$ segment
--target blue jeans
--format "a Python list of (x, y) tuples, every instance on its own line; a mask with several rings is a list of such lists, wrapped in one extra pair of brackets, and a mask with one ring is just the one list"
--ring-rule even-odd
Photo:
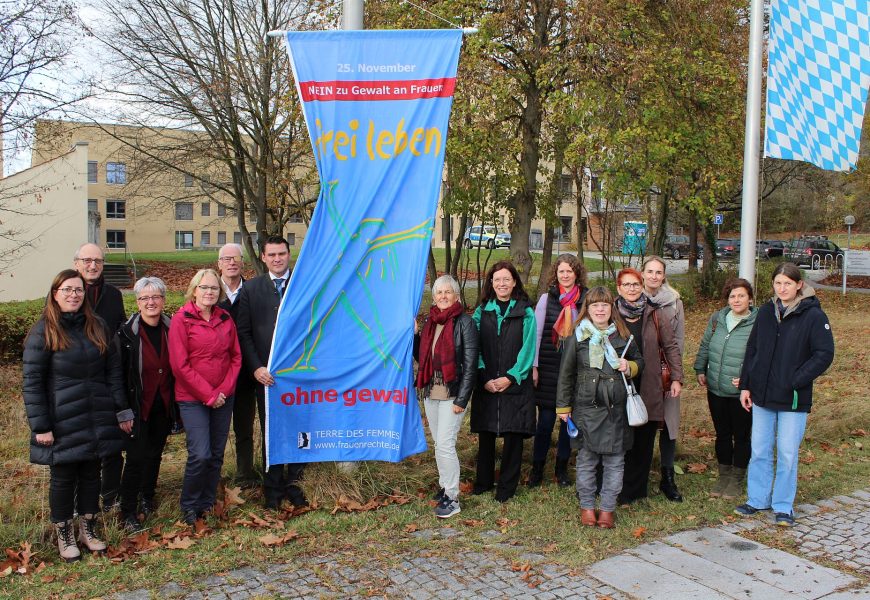
[(180, 502), (182, 512), (190, 511), (203, 512), (213, 508), (216, 498), (217, 488), (220, 478), (233, 408), (233, 398), (229, 397), (223, 406), (217, 409), (210, 408), (199, 402), (177, 402), (184, 423), (188, 456), (183, 481)]
[[(752, 411), (751, 458), (748, 469), (747, 503), (754, 508), (763, 509), (771, 508), (774, 512), (792, 514), (794, 498), (796, 494), (798, 464), (799, 460), (798, 451), (804, 435), (808, 413), (770, 410), (753, 404)], [(774, 443), (776, 447), (776, 464), (774, 468)]]

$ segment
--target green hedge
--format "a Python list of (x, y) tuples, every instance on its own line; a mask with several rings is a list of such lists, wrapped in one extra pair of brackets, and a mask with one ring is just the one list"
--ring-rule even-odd
[[(0, 304), (0, 362), (15, 362), (20, 361), (23, 349), (23, 342), (29, 330), (41, 315), (44, 305), (43, 299), (29, 301), (15, 302)], [(183, 303), (183, 294), (179, 292), (168, 292), (165, 311), (169, 314), (174, 314)], [(131, 294), (124, 294), (125, 311), (129, 315), (137, 310), (135, 296)]]

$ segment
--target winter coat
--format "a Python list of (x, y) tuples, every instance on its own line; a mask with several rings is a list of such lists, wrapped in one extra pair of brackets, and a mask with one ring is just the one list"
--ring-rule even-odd
[[(466, 408), (470, 399), (476, 383), (479, 349), (479, 338), (476, 326), (472, 318), (464, 312), (454, 319), (453, 337), (455, 352), (456, 380), (446, 383), (450, 397), (454, 398), (453, 404), (462, 408)], [(414, 356), (419, 364), (420, 335), (416, 334), (414, 340)], [(429, 392), (427, 388), (423, 393), (423, 397), (428, 397)]]
[[(740, 388), (750, 390), (752, 403), (770, 410), (784, 411), (811, 412), (813, 381), (827, 370), (834, 358), (834, 341), (828, 318), (822, 309), (813, 289), (805, 285), (802, 289), (802, 296), (786, 310), (784, 316), (779, 317), (775, 299), (760, 307), (754, 326), (749, 337), (743, 367), (740, 378)], [(793, 408), (795, 393), (797, 391), (797, 406)]]
[[(571, 440), (573, 448), (585, 447), (590, 451), (600, 454), (621, 454), (631, 449), (633, 436), (628, 422), (626, 405), (627, 393), (621, 374), (605, 360), (601, 369), (591, 367), (589, 363), (589, 339), (579, 341), (575, 335), (565, 340), (556, 398), (556, 414), (569, 413), (582, 434)], [(629, 374), (636, 378), (643, 369), (644, 362), (636, 343), (632, 341), (625, 355), (630, 367)], [(611, 344), (618, 355), (622, 355), (627, 341), (617, 332), (610, 337)]]
[[(497, 302), (491, 299), (485, 306), (479, 306), (473, 316), (480, 333), (480, 355), (477, 385), (471, 405), (471, 432), (517, 433), (532, 437), (536, 429), (536, 417), (531, 372), (534, 357), (536, 328), (534, 313), (530, 305), (525, 300), (511, 300), (505, 315), (501, 315)], [(504, 392), (494, 393), (486, 391), (483, 386), (489, 381), (504, 376), (511, 380), (511, 384)]]
[[(111, 332), (113, 336), (127, 319), (121, 291), (114, 286), (105, 282), (102, 275), (98, 282), (100, 286), (99, 294), (95, 302), (91, 302), (93, 310), (97, 315), (103, 319)], [(85, 294), (87, 301), (91, 301), (91, 294), (87, 293)], [(86, 289), (90, 287), (86, 285)]]
[[(120, 343), (121, 357), (126, 395), (129, 405), (135, 416), (132, 434), (133, 438), (138, 438), (141, 427), (141, 411), (143, 395), (142, 372), (142, 351), (140, 339), (140, 313), (136, 312), (119, 330), (117, 336)], [(179, 422), (178, 410), (174, 395), (174, 382), (170, 382), (172, 393), (169, 399), (168, 422)], [(169, 329), (171, 321), (169, 317), (165, 314), (161, 316), (163, 325)], [(170, 372), (170, 381), (173, 376)], [(167, 346), (166, 351), (170, 351)]]
[[(61, 323), (71, 342), (67, 350), (53, 352), (45, 348), (45, 322), (41, 317), (30, 331), (25, 341), (23, 357), (23, 394), (26, 412), (31, 430), (30, 461), (35, 464), (52, 465), (91, 461), (118, 454), (123, 450), (126, 436), (118, 424), (133, 418), (125, 400), (120, 359), (117, 347), (106, 329), (109, 346), (103, 355), (84, 333), (85, 317), (82, 312), (62, 314)], [(37, 444), (35, 434), (53, 432), (54, 444), (47, 446)]]
[(743, 364), (747, 342), (759, 310), (752, 306), (749, 315), (739, 321), (733, 330), (729, 332), (726, 318), (731, 310), (729, 306), (713, 313), (709, 321), (701, 342), (694, 364), (695, 373), (706, 375), (707, 388), (710, 393), (723, 398), (739, 397), (740, 390), (732, 384), (732, 378), (739, 378)]
[(660, 308), (647, 304), (642, 317), (642, 347), (645, 367), (640, 379), (640, 393), (646, 406), (650, 421), (666, 421), (670, 436), (674, 439), (679, 430), (679, 398), (674, 398), (669, 395), (665, 396), (665, 392), (662, 387), (658, 338), (653, 313), (658, 312), (658, 320), (662, 346), (666, 360), (670, 368), (672, 381), (683, 382), (682, 358), (677, 336), (677, 330), (673, 325), (678, 311), (673, 305)]
[(217, 306), (213, 306), (210, 320), (205, 320), (194, 302), (190, 300), (172, 318), (169, 333), (170, 360), (175, 380), (175, 395), (178, 402), (200, 402), (211, 407), (221, 392), (228, 398), (233, 396), (237, 379), (241, 366), (241, 353), (234, 323), (228, 312)]
[[(559, 288), (557, 284), (540, 297), (535, 310), (536, 322), (536, 347), (537, 351), (535, 365), (538, 370), (538, 383), (535, 389), (535, 401), (537, 406), (545, 409), (554, 410), (556, 406), (556, 392), (562, 353), (553, 343), (552, 338), (553, 327), (562, 310), (559, 300)], [(578, 313), (587, 291), (586, 287), (581, 287), (579, 296), (575, 306)]]

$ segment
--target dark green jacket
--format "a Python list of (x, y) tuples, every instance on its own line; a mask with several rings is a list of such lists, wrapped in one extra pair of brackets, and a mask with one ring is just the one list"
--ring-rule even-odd
[(695, 374), (705, 374), (707, 379), (707, 387), (710, 392), (719, 397), (739, 397), (740, 389), (732, 384), (732, 378), (739, 378), (743, 364), (747, 342), (758, 313), (758, 308), (752, 307), (748, 316), (741, 320), (731, 332), (728, 331), (726, 317), (730, 311), (729, 306), (715, 312), (709, 320), (694, 364)]

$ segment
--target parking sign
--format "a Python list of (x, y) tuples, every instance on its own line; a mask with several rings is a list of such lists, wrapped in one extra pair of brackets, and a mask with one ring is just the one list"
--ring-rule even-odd
[(722, 225), (724, 221), (724, 216), (721, 214), (715, 214), (714, 219), (714, 224), (717, 225)]

